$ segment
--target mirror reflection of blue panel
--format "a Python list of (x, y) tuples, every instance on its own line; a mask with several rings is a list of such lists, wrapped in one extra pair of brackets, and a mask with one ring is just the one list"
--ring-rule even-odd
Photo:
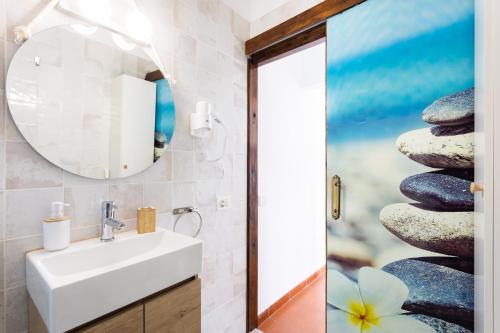
[(174, 131), (175, 123), (175, 106), (172, 91), (168, 82), (166, 79), (156, 80), (155, 83), (157, 87), (156, 108), (155, 137), (155, 161), (163, 154), (171, 140)]

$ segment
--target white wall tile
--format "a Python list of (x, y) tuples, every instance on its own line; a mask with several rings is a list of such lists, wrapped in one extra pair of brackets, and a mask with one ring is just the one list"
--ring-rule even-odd
[[(4, 231), (5, 227), (4, 223), (5, 219), (5, 193), (2, 191), (0, 191), (0, 240), (3, 240), (5, 237)], [(2, 288), (2, 286), (0, 283), (0, 288)]]
[(202, 304), (202, 313), (205, 313), (202, 316), (201, 331), (204, 333), (219, 333), (223, 331), (221, 327), (226, 318), (220, 317), (215, 300), (218, 291), (215, 285), (203, 285), (203, 279), (202, 282), (202, 296), (201, 300)]
[(171, 213), (168, 213), (164, 214), (158, 214), (156, 219), (157, 227), (160, 227), (168, 230), (172, 230), (173, 226), (173, 217)]
[(172, 160), (172, 151), (166, 151), (151, 167), (144, 171), (143, 175), (143, 179), (145, 183), (156, 182), (163, 182), (172, 180), (172, 167), (173, 169)]
[(10, 289), (4, 291), (6, 303), (5, 304), (5, 332), (24, 332), (28, 330), (27, 297), (28, 297), (26, 287), (24, 286), (14, 288)]
[(247, 260), (246, 251), (246, 245), (245, 247), (244, 245), (237, 248), (232, 251), (233, 257), (233, 264), (232, 271), (234, 274), (238, 274), (244, 272), (246, 269), (247, 265), (246, 258)]
[(184, 92), (185, 94), (194, 95), (196, 94), (197, 72), (196, 67), (189, 63), (182, 60), (183, 61), (179, 60), (174, 63), (173, 74), (176, 82), (175, 86), (176, 92)]
[[(225, 174), (226, 170), (224, 168), (224, 161), (212, 162), (207, 162), (205, 159), (204, 154), (200, 153), (196, 153), (195, 170), (195, 178), (199, 180), (209, 180), (214, 179), (218, 180), (223, 178)], [(222, 148), (220, 150), (214, 153), (206, 154), (206, 158), (214, 158), (221, 154)]]
[[(5, 266), (4, 245), (4, 241), (0, 241), (0, 275), (0, 285), (2, 288), (3, 289), (4, 288), (4, 284), (5, 274), (4, 275), (5, 270)], [(1, 305), (0, 304), (0, 318), (3, 314)], [(0, 325), (2, 321), (0, 319)], [(0, 331), (1, 333), (1, 328)], [(1, 302), (1, 298), (0, 300)]]
[(241, 321), (242, 318), (245, 318), (246, 314), (245, 312), (246, 306), (246, 296), (244, 293), (233, 298), (218, 309), (219, 316), (227, 318), (222, 324), (223, 326), (221, 332), (230, 333), (245, 332), (245, 328)]
[(196, 26), (197, 12), (194, 6), (194, 4), (190, 4), (185, 1), (181, 0), (175, 0), (173, 5), (174, 15), (174, 19), (173, 19), (175, 27), (190, 35), (195, 36), (197, 31)]
[(216, 36), (218, 17), (219, 8), (220, 2), (219, 0), (198, 0), (198, 8), (199, 12), (197, 21), (198, 37), (200, 40), (212, 46), (216, 46)]
[(172, 183), (152, 183), (150, 184), (144, 184), (144, 201), (143, 205), (148, 206), (155, 207), (158, 214), (171, 213), (172, 209)]
[[(203, 101), (207, 101), (215, 105), (217, 93), (217, 86), (213, 83), (218, 81), (219, 77), (213, 72), (207, 71), (199, 67), (197, 74), (198, 80), (197, 91), (198, 95), (198, 99)], [(213, 68), (215, 72), (215, 67), (213, 67)]]
[(247, 283), (247, 271), (245, 268), (245, 270), (241, 272), (234, 275), (233, 274), (234, 292), (234, 296), (239, 295), (243, 293), (244, 294), (246, 293)]
[(5, 192), (5, 238), (10, 239), (20, 237), (38, 235), (42, 233), (42, 221), (50, 216), (51, 203), (55, 201), (62, 201), (64, 197), (63, 188), (53, 188), (51, 189), (27, 189)]
[(220, 4), (220, 0), (198, 0), (197, 3), (198, 9), (200, 14), (206, 16), (215, 23), (216, 21), (217, 23), (218, 15), (218, 9)]
[(173, 151), (173, 171), (174, 179), (180, 181), (190, 181), (194, 180), (195, 176), (194, 168), (195, 166), (195, 156), (194, 152), (190, 151)]
[(219, 29), (221, 29), (231, 31), (232, 27), (232, 24), (233, 10), (222, 1), (221, 1), (218, 6), (218, 10), (217, 25)]
[(89, 239), (99, 237), (100, 228), (100, 224), (98, 225), (93, 225), (77, 228), (73, 228), (71, 229), (70, 238), (72, 242), (77, 241)]
[(110, 185), (109, 190), (108, 199), (117, 202), (117, 208), (115, 212), (115, 216), (119, 219), (127, 220), (128, 219), (132, 219), (136, 217), (136, 209), (143, 206), (143, 184), (119, 184), (117, 185)]
[(195, 65), (197, 58), (197, 43), (196, 39), (187, 34), (180, 33), (177, 38), (177, 40), (174, 52), (174, 61), (178, 62), (181, 61), (191, 65)]
[(216, 202), (217, 180), (204, 180), (202, 181), (197, 181), (195, 186), (196, 204), (199, 207), (203, 207), (216, 208)]
[(5, 293), (6, 292), (2, 291), (0, 293), (0, 333), (5, 333)]
[(190, 133), (190, 115), (195, 109), (196, 103), (196, 99), (191, 95), (176, 91), (175, 94), (176, 119), (175, 130), (171, 143), (171, 148), (178, 150), (183, 150), (188, 151), (193, 150), (194, 140)]
[(6, 143), (2, 141), (0, 141), (0, 189), (4, 189), (5, 187), (5, 176), (4, 178), (5, 172), (5, 149)]
[[(217, 65), (217, 50), (215, 47), (201, 41), (198, 46), (197, 63), (199, 67), (204, 70), (212, 73), (216, 73)], [(210, 85), (214, 87), (216, 86), (213, 81)]]
[(173, 208), (177, 208), (189, 206), (194, 206), (194, 182), (173, 182), (173, 195), (172, 204)]
[(5, 0), (0, 0), (0, 38), (4, 38), (5, 36), (6, 19)]
[(5, 180), (7, 189), (54, 187), (62, 186), (62, 170), (57, 167), (35, 152), (28, 143), (22, 142), (7, 142), (5, 149), (5, 161), (6, 165), (5, 172)]
[(29, 251), (41, 248), (43, 244), (41, 236), (19, 238), (5, 241), (5, 288), (11, 288), (23, 285), (26, 283), (25, 263), (25, 254)]
[(101, 205), (102, 201), (109, 197), (108, 194), (108, 187), (103, 183), (99, 185), (68, 187), (64, 188), (64, 202), (70, 205), (65, 209), (65, 213), (71, 218), (71, 228), (79, 228), (97, 225), (100, 224), (101, 214)]

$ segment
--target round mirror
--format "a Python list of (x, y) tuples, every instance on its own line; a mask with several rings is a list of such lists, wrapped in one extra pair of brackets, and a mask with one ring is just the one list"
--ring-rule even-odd
[(82, 176), (99, 179), (127, 177), (139, 173), (153, 164), (167, 148), (173, 134), (175, 119), (175, 110), (171, 88), (154, 60), (154, 54), (151, 48), (137, 45), (120, 35), (103, 28), (76, 24), (54, 27), (36, 34), (22, 45), (13, 57), (7, 74), (6, 91), (9, 107), (15, 123), (26, 140), (45, 158), (65, 170)]

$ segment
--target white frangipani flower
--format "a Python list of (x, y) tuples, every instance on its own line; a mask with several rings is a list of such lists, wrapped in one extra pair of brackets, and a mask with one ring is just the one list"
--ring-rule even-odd
[(436, 333), (432, 327), (406, 315), (402, 307), (408, 296), (409, 292), (408, 287), (398, 278), (384, 271), (368, 267), (362, 267), (358, 275), (358, 285), (339, 272), (332, 270), (328, 270), (327, 281), (327, 302), (338, 309), (328, 310), (328, 332), (345, 333)]

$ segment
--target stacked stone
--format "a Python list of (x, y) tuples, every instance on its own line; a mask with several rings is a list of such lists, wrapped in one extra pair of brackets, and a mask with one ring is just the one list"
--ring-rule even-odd
[(449, 256), (405, 259), (388, 264), (383, 269), (404, 281), (410, 289), (410, 295), (404, 306), (416, 318), (434, 327), (438, 333), (464, 333), (473, 331), (474, 309), (474, 273), (473, 268), (474, 246), (474, 198), (470, 191), (470, 187), (474, 174), (474, 88), (451, 95), (437, 100), (423, 111), (423, 121), (436, 126), (412, 131), (402, 134), (397, 140), (397, 149), (409, 158), (421, 164), (438, 170), (407, 177), (400, 185), (400, 192), (417, 203), (399, 203), (387, 206), (380, 213), (381, 223), (390, 231), (402, 240), (416, 247)]

